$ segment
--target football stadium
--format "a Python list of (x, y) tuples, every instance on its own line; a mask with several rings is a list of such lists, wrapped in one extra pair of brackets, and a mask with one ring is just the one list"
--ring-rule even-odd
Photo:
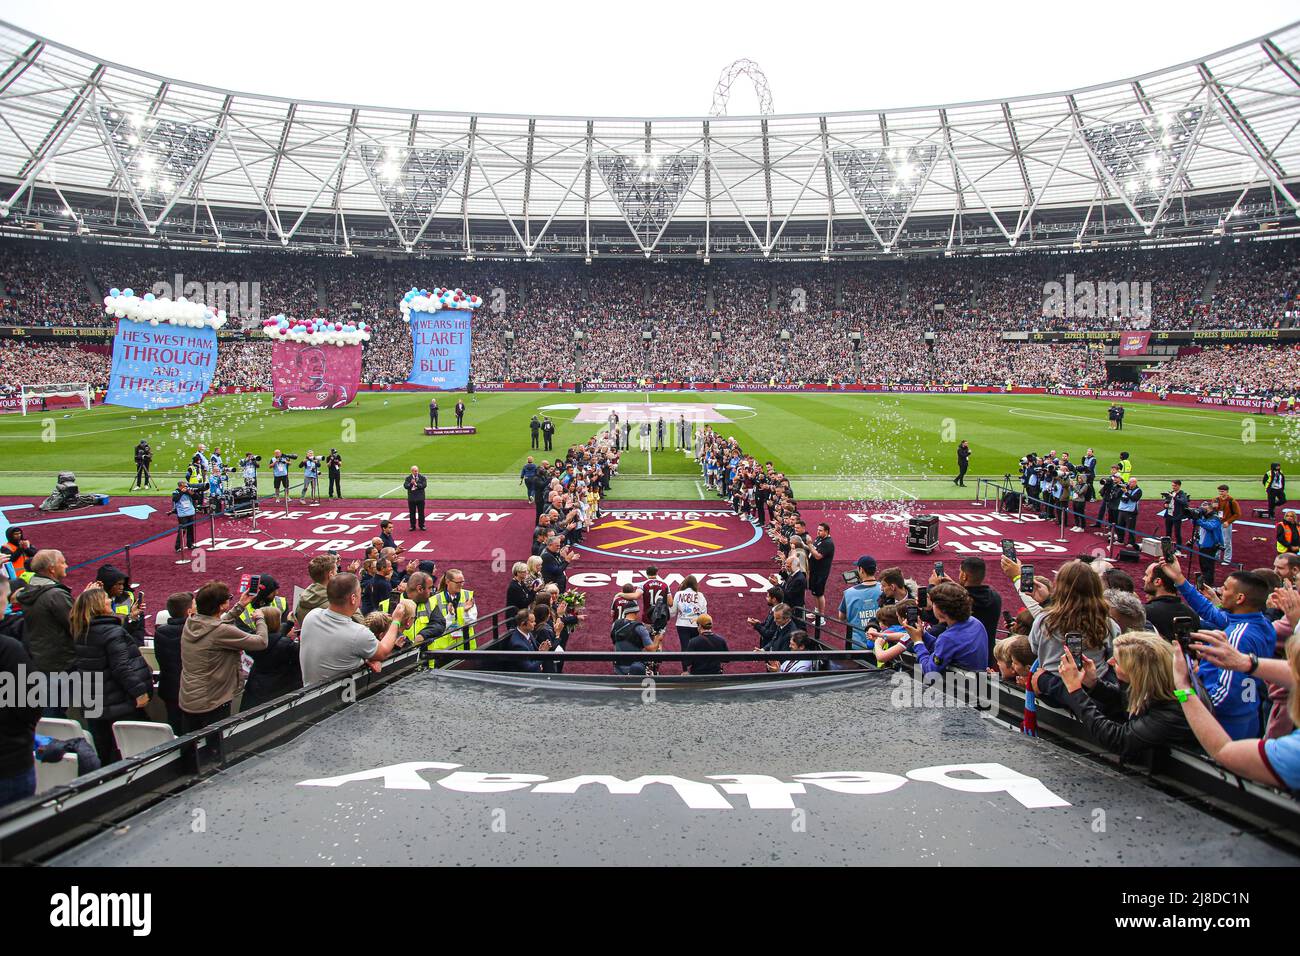
[[(350, 104), (156, 73), (146, 45), (88, 48), (0, 20), (0, 865), (78, 869), (85, 888), (103, 866), (163, 877), (168, 868), (396, 866), (926, 866), (1147, 868), (1288, 867), (1300, 862), (1300, 512), (1288, 480), (1300, 454), (1300, 24), (1210, 41), (1197, 58), (1118, 74), (1097, 58), (1093, 84), (947, 102), (851, 111), (786, 112), (758, 61), (723, 59), (711, 111), (697, 115), (565, 115), (437, 110), (441, 93)], [(1161, 899), (1162, 917), (1249, 927), (1246, 885), (1215, 876), (1196, 883), (1206, 899)], [(102, 902), (73, 888), (61, 925), (94, 926)], [(1100, 903), (1106, 920), (1135, 912), (1117, 895)]]

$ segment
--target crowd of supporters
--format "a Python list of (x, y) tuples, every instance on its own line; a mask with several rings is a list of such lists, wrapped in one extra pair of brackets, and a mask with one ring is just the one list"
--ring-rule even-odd
[(1247, 395), (1266, 398), (1280, 398), (1293, 396), (1300, 392), (1300, 346), (1229, 345), (1215, 348), (1182, 348), (1176, 360), (1162, 364), (1144, 376), (1143, 387), (1158, 391), (1175, 391), (1216, 395)]

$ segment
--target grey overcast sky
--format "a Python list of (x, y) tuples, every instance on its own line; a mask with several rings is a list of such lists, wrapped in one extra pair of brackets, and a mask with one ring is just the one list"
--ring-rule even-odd
[[(548, 114), (664, 116), (707, 114), (719, 72), (731, 61), (745, 56), (759, 62), (769, 80), (777, 112), (815, 112), (918, 105), (1046, 92), (1128, 77), (1210, 53), (1278, 28), (1300, 17), (1296, 1), (1242, 0), (1235, 2), (1112, 0), (1014, 2), (876, 2), (664, 0), (625, 2), (483, 0), (467, 3), (372, 0), (362, 3), (241, 0), (152, 2), (63, 0), (0, 0), (0, 18), (93, 55), (166, 76), (232, 89), (297, 98), (425, 109)], [(731, 114), (757, 112), (754, 92), (743, 79), (732, 95)]]

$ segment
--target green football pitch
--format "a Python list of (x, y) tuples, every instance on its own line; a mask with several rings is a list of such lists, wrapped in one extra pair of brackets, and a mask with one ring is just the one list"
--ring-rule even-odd
[[(1106, 420), (1107, 401), (1036, 395), (973, 395), (717, 393), (586, 394), (481, 392), (468, 403), (465, 424), (477, 427), (477, 435), (425, 437), (428, 395), (416, 393), (363, 393), (355, 404), (339, 411), (274, 411), (266, 393), (213, 397), (191, 408), (145, 413), (118, 407), (0, 416), (0, 495), (47, 495), (59, 470), (75, 470), (83, 491), (127, 495), (134, 476), (132, 448), (143, 437), (155, 447), (154, 478), (161, 488), (170, 489), (199, 442), (222, 450), (228, 463), (247, 450), (266, 456), (276, 449), (323, 454), (337, 447), (344, 458), (343, 483), (347, 497), (402, 497), (400, 482), (413, 463), (429, 476), (431, 498), (522, 498), (517, 475), (530, 451), (529, 418), (547, 413), (556, 424), (555, 449), (586, 439), (602, 427), (601, 420), (575, 422), (585, 404), (711, 404), (727, 420), (713, 426), (789, 475), (800, 498), (857, 500), (925, 498), (971, 499), (976, 477), (1002, 479), (1025, 453), (1067, 449), (1076, 461), (1091, 446), (1104, 468), (1128, 450), (1136, 473), (1153, 493), (1152, 483), (1181, 477), (1193, 498), (1208, 497), (1221, 479), (1235, 482), (1234, 492), (1245, 498), (1260, 497), (1259, 477), (1271, 461), (1299, 458), (1300, 436), (1291, 419), (1187, 407), (1129, 403), (1123, 432), (1111, 431)], [(633, 452), (624, 455), (614, 495), (625, 500), (704, 499), (694, 461), (679, 451)], [(956, 442), (965, 439), (973, 450), (967, 489), (953, 487)], [(451, 424), (454, 395), (443, 398), (441, 425)], [(263, 492), (271, 484), (262, 470)]]

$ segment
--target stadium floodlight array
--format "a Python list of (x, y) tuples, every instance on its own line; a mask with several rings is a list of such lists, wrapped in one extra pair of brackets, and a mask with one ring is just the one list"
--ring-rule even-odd
[[(460, 173), (466, 158), (465, 151), (457, 149), (433, 149), (371, 146), (364, 144), (358, 148), (368, 176), (396, 229), (408, 245), (417, 241)], [(408, 235), (407, 229), (413, 227), (413, 235)]]
[(840, 149), (832, 151), (832, 161), (841, 179), (882, 243), (890, 245), (894, 232), (906, 216), (928, 179), (938, 155), (938, 148), (931, 144), (918, 146), (874, 149)]
[(682, 152), (659, 156), (647, 152), (634, 157), (614, 151), (597, 155), (597, 163), (601, 176), (642, 249), (648, 256), (688, 190), (699, 166), (700, 155), (692, 152)]
[(217, 133), (213, 127), (157, 118), (140, 113), (100, 107), (99, 116), (108, 134), (108, 146), (114, 152), (119, 171), (129, 181), (128, 188), (133, 188), (141, 203), (159, 206), (168, 204), (184, 187), (197, 167), (213, 146)]
[(1091, 151), (1130, 202), (1137, 206), (1156, 205), (1170, 187), (1171, 180), (1177, 176), (1185, 153), (1192, 145), (1193, 136), (1201, 121), (1202, 106), (1196, 106), (1124, 121), (1084, 127), (1082, 134)]

